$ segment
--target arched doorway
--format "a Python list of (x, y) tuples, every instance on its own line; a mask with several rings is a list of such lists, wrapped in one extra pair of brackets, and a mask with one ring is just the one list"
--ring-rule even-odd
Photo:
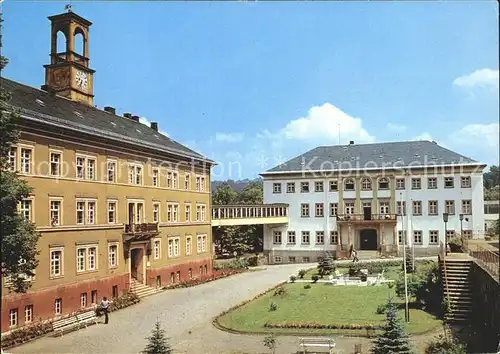
[(377, 231), (374, 229), (364, 229), (359, 231), (359, 249), (362, 250), (376, 250), (378, 249), (377, 244)]

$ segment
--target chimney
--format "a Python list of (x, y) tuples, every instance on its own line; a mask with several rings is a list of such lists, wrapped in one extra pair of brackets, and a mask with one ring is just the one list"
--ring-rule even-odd
[(151, 122), (151, 129), (152, 129), (157, 132), (158, 130), (158, 123), (156, 122)]
[(127, 118), (131, 119), (132, 115), (131, 117), (131, 113), (123, 113), (123, 115), (126, 119)]
[(349, 143), (349, 145), (354, 145), (354, 141), (351, 140)]
[(131, 119), (137, 122), (139, 122), (139, 116), (135, 115), (134, 115), (130, 117), (132, 118)]
[(105, 111), (112, 114), (116, 114), (116, 111), (114, 107), (106, 106), (104, 107), (104, 111)]

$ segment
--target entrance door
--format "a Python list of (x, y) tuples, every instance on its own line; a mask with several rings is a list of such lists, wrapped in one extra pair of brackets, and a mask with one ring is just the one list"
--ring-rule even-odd
[(360, 249), (363, 250), (377, 250), (377, 233), (375, 229), (366, 229), (360, 231)]
[(131, 250), (130, 263), (131, 270), (130, 268), (130, 270), (132, 278), (133, 278), (142, 283), (144, 278), (143, 271), (143, 249), (141, 248), (135, 248)]
[(371, 220), (371, 207), (367, 206), (366, 206), (363, 208), (364, 212), (364, 220)]

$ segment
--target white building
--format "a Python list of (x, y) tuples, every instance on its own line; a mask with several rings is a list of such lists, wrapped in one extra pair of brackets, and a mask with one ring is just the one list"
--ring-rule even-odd
[[(330, 251), (339, 256), (346, 256), (351, 246), (358, 250), (379, 250), (387, 254), (395, 254), (399, 252), (406, 233), (408, 246), (415, 246), (415, 254), (436, 254), (440, 243), (445, 241), (445, 233), (450, 237), (462, 234), (467, 237), (484, 237), (483, 172), (485, 165), (428, 141), (421, 141), (363, 144), (355, 144), (351, 141), (349, 145), (321, 146), (307, 152), (261, 174), (264, 180), (264, 203), (289, 203), (289, 223), (279, 225), (266, 225), (264, 229), (264, 252), (268, 254), (270, 263), (315, 262), (324, 251)], [(443, 214), (448, 214), (448, 222), (444, 222)]]

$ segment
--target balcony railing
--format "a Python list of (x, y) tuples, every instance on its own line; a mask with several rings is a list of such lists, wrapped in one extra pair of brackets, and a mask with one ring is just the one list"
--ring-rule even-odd
[(223, 219), (259, 218), (286, 217), (288, 216), (288, 204), (267, 204), (263, 205), (212, 205), (212, 219), (218, 220)]
[(342, 214), (337, 216), (337, 222), (362, 222), (385, 221), (391, 221), (395, 222), (397, 219), (397, 214), (372, 214), (368, 215), (362, 214)]
[(143, 223), (139, 224), (126, 224), (124, 228), (124, 233), (127, 234), (154, 234), (159, 232), (158, 223)]

